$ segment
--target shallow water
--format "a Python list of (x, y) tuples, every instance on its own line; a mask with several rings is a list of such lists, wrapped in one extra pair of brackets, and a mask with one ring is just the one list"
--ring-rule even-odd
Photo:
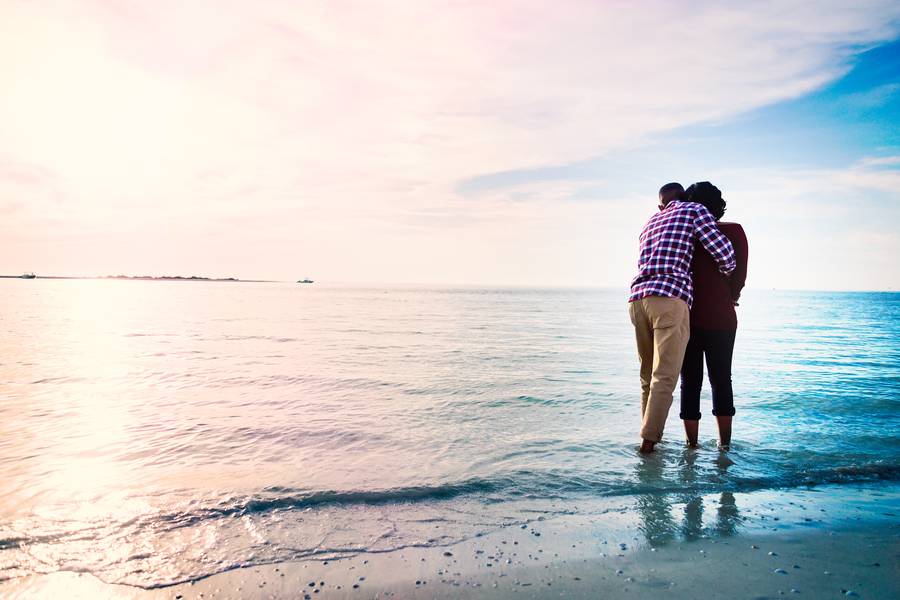
[(700, 452), (684, 452), (675, 407), (661, 453), (647, 461), (635, 455), (638, 408), (637, 362), (623, 292), (595, 290), (348, 288), (270, 284), (192, 282), (0, 280), (0, 578), (61, 569), (91, 571), (106, 580), (149, 587), (196, 578), (237, 566), (304, 557), (318, 558), (451, 542), (512, 523), (614, 503), (612, 497), (634, 496), (646, 503), (670, 494), (771, 489), (817, 484), (900, 479), (900, 293), (747, 292), (742, 302), (735, 362), (736, 430), (733, 451), (726, 457), (715, 451), (714, 426), (705, 392)]

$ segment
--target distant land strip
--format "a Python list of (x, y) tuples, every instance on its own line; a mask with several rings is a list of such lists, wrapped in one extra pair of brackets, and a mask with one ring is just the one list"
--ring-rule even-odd
[(215, 278), (199, 276), (152, 276), (148, 275), (138, 276), (121, 275), (99, 276), (58, 276), (36, 275), (32, 277), (28, 277), (21, 275), (0, 275), (0, 278), (11, 279), (42, 279), (65, 280), (129, 280), (152, 281), (224, 282), (252, 283), (265, 282), (277, 282), (273, 280), (240, 279), (231, 277), (229, 278)]

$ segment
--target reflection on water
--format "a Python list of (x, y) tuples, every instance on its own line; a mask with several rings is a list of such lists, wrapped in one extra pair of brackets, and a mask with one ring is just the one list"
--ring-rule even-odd
[(730, 492), (722, 492), (720, 496), (715, 528), (718, 535), (725, 537), (733, 535), (737, 532), (737, 528), (740, 517), (734, 494)]
[(667, 495), (658, 493), (659, 486), (663, 479), (664, 467), (663, 463), (664, 459), (662, 453), (654, 453), (636, 464), (636, 478), (640, 484), (639, 489), (651, 489), (651, 492), (637, 494), (636, 503), (641, 520), (639, 528), (651, 544), (658, 545), (665, 544), (676, 537), (675, 522), (672, 513), (672, 501)]
[[(641, 484), (641, 489), (649, 489), (653, 492), (637, 494), (635, 503), (640, 519), (639, 529), (651, 545), (658, 546), (681, 540), (689, 541), (713, 535), (728, 536), (735, 534), (738, 530), (741, 519), (734, 494), (729, 491), (723, 491), (713, 500), (707, 487), (698, 485), (703, 479), (702, 469), (698, 465), (698, 460), (708, 461), (723, 481), (729, 468), (735, 464), (726, 453), (718, 452), (714, 460), (700, 459), (702, 451), (686, 448), (680, 452), (672, 455), (657, 454), (649, 456), (635, 466), (636, 478)], [(709, 509), (709, 502), (716, 502), (715, 521), (703, 518)], [(675, 481), (666, 481), (666, 475), (676, 473)], [(659, 493), (660, 489), (677, 490), (669, 493)], [(677, 468), (671, 469), (670, 461), (676, 462)]]

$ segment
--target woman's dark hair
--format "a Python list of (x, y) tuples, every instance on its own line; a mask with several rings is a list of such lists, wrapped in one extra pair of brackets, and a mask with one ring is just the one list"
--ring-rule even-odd
[(685, 192), (686, 201), (700, 204), (706, 207), (717, 220), (721, 219), (726, 210), (726, 202), (723, 198), (720, 190), (708, 181), (691, 184)]

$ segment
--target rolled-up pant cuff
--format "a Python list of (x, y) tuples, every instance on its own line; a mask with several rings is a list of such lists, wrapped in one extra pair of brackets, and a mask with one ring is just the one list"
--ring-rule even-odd
[(679, 414), (680, 419), (685, 420), (701, 420), (701, 413), (692, 414), (683, 412)]

